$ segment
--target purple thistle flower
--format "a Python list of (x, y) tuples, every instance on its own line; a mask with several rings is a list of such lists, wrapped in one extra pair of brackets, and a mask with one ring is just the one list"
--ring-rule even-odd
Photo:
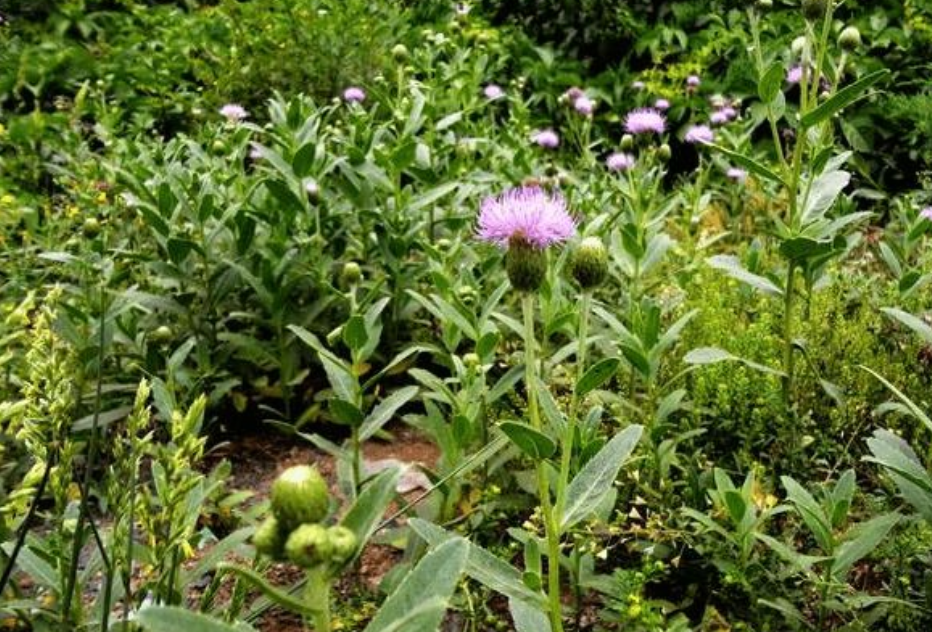
[(927, 206), (920, 211), (920, 217), (925, 219), (932, 220), (932, 206)]
[(220, 108), (219, 113), (232, 123), (240, 122), (248, 117), (248, 112), (240, 105), (232, 103), (229, 103)]
[(731, 167), (727, 169), (726, 174), (727, 177), (737, 182), (742, 182), (746, 179), (748, 174), (746, 170), (735, 167)]
[(484, 88), (483, 93), (486, 98), (491, 101), (496, 100), (502, 98), (505, 94), (503, 89), (499, 86), (495, 84), (489, 84)]
[(537, 186), (512, 188), (498, 197), (490, 196), (482, 202), (478, 219), (477, 238), (506, 249), (514, 241), (519, 241), (540, 249), (566, 241), (574, 235), (576, 230), (576, 222), (567, 211), (564, 198), (559, 194), (551, 194)]
[(626, 171), (633, 167), (635, 162), (634, 157), (630, 154), (619, 152), (615, 152), (608, 156), (606, 163), (607, 168), (611, 171)]
[(694, 143), (705, 144), (712, 143), (714, 140), (714, 133), (712, 129), (706, 125), (694, 125), (688, 129), (685, 135), (685, 140), (687, 143), (696, 144)]
[(661, 111), (669, 110), (671, 103), (666, 99), (661, 98), (656, 100), (654, 104), (654, 108)]
[(665, 130), (666, 119), (658, 110), (651, 108), (644, 108), (634, 110), (628, 113), (625, 119), (624, 126), (626, 132), (633, 134), (655, 133), (662, 134)]
[(574, 109), (580, 114), (584, 116), (591, 116), (594, 110), (595, 105), (594, 102), (585, 95), (580, 95), (574, 102)]
[(551, 129), (546, 129), (534, 133), (531, 140), (541, 147), (548, 149), (553, 149), (559, 146), (559, 135)]
[(710, 118), (710, 122), (714, 125), (722, 125), (729, 122), (731, 119), (726, 111), (724, 109), (720, 110), (717, 110), (711, 114)]
[(366, 94), (362, 88), (351, 86), (346, 89), (343, 93), (344, 100), (351, 103), (360, 103), (364, 101), (366, 97)]
[(790, 84), (799, 84), (802, 79), (803, 69), (801, 65), (794, 65), (788, 70), (786, 78), (786, 82)]
[(563, 96), (567, 99), (566, 100), (573, 104), (580, 98), (585, 96), (584, 92), (580, 87), (573, 86), (565, 91)]
[(264, 157), (263, 153), (259, 146), (252, 144), (249, 151), (248, 156), (251, 160), (259, 160)]
[(696, 88), (700, 86), (701, 80), (699, 76), (695, 75), (689, 75), (686, 80), (686, 85), (690, 88)]

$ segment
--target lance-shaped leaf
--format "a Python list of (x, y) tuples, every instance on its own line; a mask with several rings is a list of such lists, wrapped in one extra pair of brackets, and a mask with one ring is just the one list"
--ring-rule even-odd
[(817, 107), (802, 117), (801, 124), (803, 128), (809, 128), (822, 122), (857, 100), (865, 96), (866, 90), (888, 74), (889, 70), (883, 69), (872, 72), (854, 83), (843, 88)]
[(762, 276), (753, 273), (744, 268), (735, 256), (729, 255), (717, 255), (707, 259), (709, 265), (724, 272), (730, 276), (757, 289), (774, 296), (783, 296), (783, 290), (772, 281)]

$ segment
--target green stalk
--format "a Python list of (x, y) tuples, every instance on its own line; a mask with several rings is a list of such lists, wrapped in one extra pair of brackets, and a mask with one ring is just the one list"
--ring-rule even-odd
[[(558, 525), (552, 507), (545, 463), (541, 460), (535, 464), (536, 468), (542, 516), (546, 532), (548, 565), (547, 566), (549, 602), (549, 615), (552, 632), (563, 632), (561, 599), (559, 574), (560, 560), (560, 547)], [(536, 391), (537, 373), (536, 342), (534, 322), (534, 296), (530, 293), (524, 293), (522, 297), (522, 305), (524, 320), (525, 354), (525, 383), (527, 391), (528, 411), (531, 426), (539, 432), (542, 428)]]
[[(571, 395), (568, 412), (567, 424), (565, 430), (562, 448), (560, 475), (558, 481), (556, 510), (557, 516), (561, 518), (565, 504), (565, 496), (574, 445), (576, 430), (578, 423), (578, 414), (579, 400), (576, 388), (574, 387)], [(578, 347), (576, 357), (576, 383), (577, 385), (586, 371), (588, 324), (591, 308), (591, 291), (584, 291), (581, 296), (580, 313), (578, 328)]]
[(312, 569), (308, 569), (306, 573), (307, 582), (305, 588), (305, 602), (314, 613), (311, 617), (314, 632), (331, 632), (330, 597), (331, 580), (326, 567), (318, 567)]
[(795, 267), (792, 262), (788, 262), (787, 276), (785, 286), (783, 324), (784, 350), (784, 359), (783, 366), (785, 374), (783, 378), (783, 395), (785, 405), (788, 411), (792, 406), (794, 374), (793, 324), (793, 313), (795, 289)]

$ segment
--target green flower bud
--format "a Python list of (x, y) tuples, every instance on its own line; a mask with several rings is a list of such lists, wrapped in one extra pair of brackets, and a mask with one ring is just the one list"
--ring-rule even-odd
[(758, 0), (757, 4), (760, 8), (765, 10), (769, 9), (773, 7), (773, 3), (772, 0)]
[(162, 343), (170, 340), (173, 335), (171, 328), (165, 325), (161, 325), (154, 330), (149, 334), (149, 338), (154, 342)]
[(332, 526), (327, 531), (328, 537), (331, 549), (330, 556), (332, 561), (336, 564), (342, 564), (352, 557), (357, 548), (357, 539), (353, 531), (343, 526)]
[(319, 524), (303, 524), (292, 531), (285, 544), (285, 553), (288, 559), (297, 565), (306, 569), (329, 563), (332, 555), (332, 548), (327, 528)]
[(344, 286), (349, 286), (358, 285), (362, 278), (362, 273), (359, 264), (353, 261), (344, 264), (340, 277), (341, 284)]
[(633, 134), (626, 134), (622, 136), (621, 144), (621, 148), (626, 151), (629, 151), (634, 148), (635, 144), (635, 140)]
[(400, 62), (406, 60), (409, 56), (409, 52), (407, 48), (402, 44), (398, 44), (393, 47), (391, 52), (392, 56), (395, 60)]
[(468, 353), (463, 356), (463, 361), (464, 365), (468, 370), (472, 371), (479, 367), (481, 363), (480, 357), (475, 353)]
[(99, 220), (93, 217), (90, 217), (85, 220), (82, 227), (82, 231), (84, 236), (89, 239), (94, 239), (100, 233), (101, 227)]
[(508, 277), (512, 285), (516, 290), (524, 292), (532, 292), (538, 290), (543, 281), (546, 273), (547, 262), (546, 253), (543, 249), (537, 248), (523, 239), (519, 238), (511, 238), (505, 258), (505, 264)]
[(602, 240), (596, 237), (588, 237), (583, 239), (579, 246), (573, 254), (570, 266), (572, 276), (583, 290), (588, 290), (596, 287), (603, 282), (608, 272), (608, 252)]
[(664, 143), (658, 148), (657, 153), (658, 157), (661, 161), (665, 162), (669, 161), (672, 155), (672, 151), (670, 145), (666, 143)]
[(818, 21), (823, 19), (828, 8), (830, 0), (802, 0), (802, 5), (801, 5), (803, 16), (810, 21)]
[(791, 51), (794, 57), (802, 57), (806, 49), (808, 41), (805, 36), (798, 36), (792, 40), (791, 45)]
[(862, 40), (860, 32), (855, 26), (847, 26), (840, 32), (838, 39), (839, 46), (845, 50), (852, 51), (858, 49), (862, 44)]
[(286, 530), (290, 531), (303, 524), (316, 523), (326, 517), (329, 506), (329, 492), (326, 481), (313, 466), (302, 465), (289, 468), (283, 472), (273, 484), (271, 491), (271, 506), (273, 514)]
[(269, 516), (259, 526), (252, 537), (253, 544), (258, 552), (268, 556), (275, 560), (279, 560), (283, 559), (286, 534), (282, 531), (281, 526), (274, 516)]

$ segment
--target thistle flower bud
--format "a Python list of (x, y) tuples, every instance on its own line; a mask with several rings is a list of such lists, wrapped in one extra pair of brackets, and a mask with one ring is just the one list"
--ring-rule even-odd
[(860, 31), (854, 26), (847, 26), (840, 32), (838, 39), (838, 43), (841, 48), (845, 50), (852, 51), (857, 49), (862, 45), (862, 41)]
[(149, 339), (154, 342), (159, 343), (163, 343), (171, 340), (173, 333), (170, 327), (162, 325), (153, 330), (149, 335)]
[(302, 568), (310, 568), (330, 562), (333, 551), (332, 545), (327, 528), (319, 524), (302, 524), (292, 531), (285, 544), (285, 553), (288, 559)]
[(534, 246), (521, 237), (515, 237), (510, 240), (505, 258), (506, 269), (510, 282), (516, 290), (524, 292), (532, 292), (538, 290), (544, 279), (547, 267), (546, 252), (542, 249)]
[(334, 526), (327, 529), (327, 534), (331, 550), (330, 555), (331, 561), (336, 564), (342, 564), (352, 557), (357, 548), (357, 539), (353, 531), (343, 526)]
[(282, 531), (281, 526), (274, 516), (269, 516), (259, 525), (252, 538), (253, 544), (258, 552), (268, 556), (275, 560), (281, 560), (284, 556), (284, 547), (287, 534)]
[(804, 36), (798, 36), (792, 40), (790, 48), (792, 53), (796, 57), (802, 57), (806, 49), (807, 43), (807, 38)]
[(601, 285), (608, 273), (608, 255), (607, 250), (602, 240), (596, 237), (586, 237), (580, 244), (573, 254), (570, 266), (571, 275), (583, 290), (589, 290)]
[(393, 58), (397, 61), (402, 61), (406, 60), (409, 56), (409, 52), (407, 48), (402, 44), (398, 44), (392, 48), (391, 53)]
[(273, 484), (271, 490), (271, 506), (273, 514), (283, 528), (290, 531), (303, 524), (316, 523), (323, 519), (327, 514), (329, 506), (329, 492), (326, 481), (314, 467), (305, 465), (287, 468)]
[(758, 0), (757, 4), (759, 8), (765, 10), (769, 9), (773, 7), (773, 3), (772, 0)]
[(316, 180), (312, 180), (307, 181), (304, 186), (305, 191), (307, 195), (308, 199), (312, 204), (316, 204), (320, 199), (320, 189), (319, 185)]
[(89, 217), (84, 222), (82, 226), (82, 232), (85, 237), (89, 239), (94, 239), (99, 235), (101, 228), (99, 220), (93, 217)]
[(823, 19), (828, 8), (830, 0), (802, 0), (801, 8), (804, 17), (810, 21), (817, 21)]
[(625, 134), (621, 140), (621, 148), (626, 151), (629, 151), (634, 148), (635, 142), (634, 136), (631, 134)]
[(670, 160), (672, 156), (672, 151), (670, 145), (664, 142), (657, 150), (657, 156), (661, 161), (666, 162)]
[(344, 264), (340, 276), (340, 282), (345, 287), (353, 286), (359, 284), (362, 278), (362, 273), (359, 264), (351, 261)]
[(463, 362), (465, 367), (470, 371), (474, 371), (481, 364), (481, 360), (476, 353), (468, 353), (463, 356)]

